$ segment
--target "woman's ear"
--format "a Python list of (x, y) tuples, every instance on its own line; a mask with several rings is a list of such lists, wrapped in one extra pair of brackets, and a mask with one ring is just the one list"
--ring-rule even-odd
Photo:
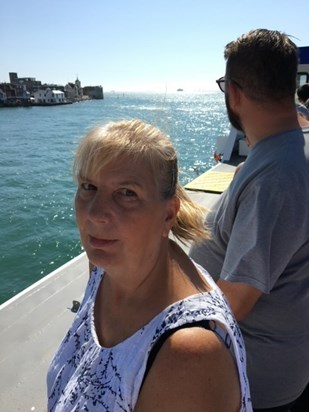
[(180, 201), (178, 197), (174, 196), (170, 199), (167, 202), (165, 220), (163, 234), (162, 232), (163, 237), (168, 237), (170, 231), (174, 224), (176, 220), (176, 218), (180, 208)]

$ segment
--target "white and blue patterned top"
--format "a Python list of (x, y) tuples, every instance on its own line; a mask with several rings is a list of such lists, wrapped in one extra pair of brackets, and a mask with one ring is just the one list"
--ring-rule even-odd
[(61, 344), (49, 368), (47, 379), (48, 393), (48, 412), (85, 412), (104, 411), (108, 412), (133, 411), (136, 403), (144, 376), (149, 354), (160, 336), (173, 329), (208, 319), (210, 328), (220, 335), (230, 349), (237, 364), (241, 388), (242, 403), (240, 412), (252, 412), (249, 387), (246, 372), (246, 364), (244, 344), (240, 331), (220, 290), (205, 270), (197, 265), (199, 269), (213, 289), (209, 292), (196, 294), (174, 303), (169, 306), (156, 316), (147, 324), (127, 339), (113, 347), (107, 348), (100, 346), (96, 333), (94, 323), (94, 305), (96, 293), (104, 274), (103, 269), (95, 268), (89, 280), (82, 303), (70, 329)]

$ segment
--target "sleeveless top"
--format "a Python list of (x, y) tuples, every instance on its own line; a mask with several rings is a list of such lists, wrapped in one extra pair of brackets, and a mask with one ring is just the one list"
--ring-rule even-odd
[(94, 323), (94, 304), (97, 291), (104, 274), (103, 270), (95, 267), (89, 279), (83, 300), (71, 327), (63, 340), (50, 365), (47, 376), (48, 406), (48, 412), (98, 411), (121, 412), (133, 411), (136, 404), (147, 366), (148, 358), (152, 349), (160, 337), (174, 329), (202, 321), (208, 320), (210, 329), (219, 335), (230, 350), (235, 360), (238, 370), (241, 389), (241, 405), (240, 412), (252, 412), (248, 382), (246, 372), (246, 362), (244, 345), (241, 333), (225, 300), (222, 293), (208, 274), (202, 267), (196, 265), (199, 270), (213, 289), (209, 292), (196, 294), (174, 303), (167, 307), (147, 324), (123, 341), (113, 347), (108, 348), (100, 346), (96, 333)]

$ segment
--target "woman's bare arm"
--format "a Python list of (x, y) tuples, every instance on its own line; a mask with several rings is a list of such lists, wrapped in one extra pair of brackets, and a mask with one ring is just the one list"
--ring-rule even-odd
[(211, 331), (197, 327), (195, 328), (181, 329), (169, 337), (160, 350), (143, 386), (134, 412), (168, 412), (172, 411), (183, 412), (200, 412), (208, 410), (214, 412), (239, 412), (241, 395), (237, 369), (230, 353), (218, 337)]

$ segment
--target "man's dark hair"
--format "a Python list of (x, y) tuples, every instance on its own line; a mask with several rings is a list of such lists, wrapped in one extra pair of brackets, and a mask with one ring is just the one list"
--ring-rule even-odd
[(295, 98), (297, 70), (298, 62), (298, 48), (285, 33), (263, 29), (257, 29), (243, 35), (236, 40), (226, 45), (224, 53), (224, 56), (227, 61), (226, 70), (226, 75), (227, 81), (234, 81), (242, 88), (244, 93), (250, 98), (262, 102), (274, 102), (289, 98)]

